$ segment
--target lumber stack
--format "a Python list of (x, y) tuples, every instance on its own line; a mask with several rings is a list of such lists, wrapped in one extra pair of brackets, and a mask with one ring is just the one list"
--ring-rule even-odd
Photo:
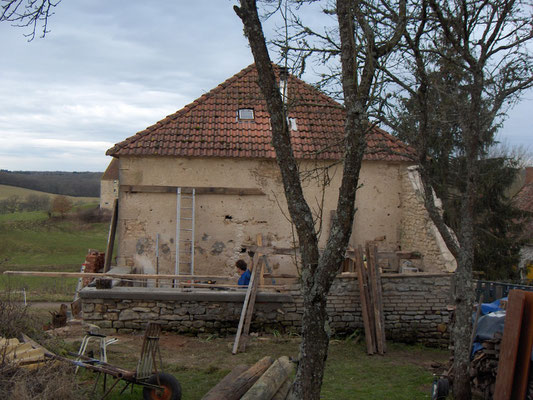
[(7, 339), (7, 338), (0, 337), (0, 352), (3, 363), (6, 363), (27, 368), (35, 368), (45, 363), (45, 349), (30, 342), (21, 342), (16, 338)]
[(275, 360), (270, 357), (265, 357), (249, 368), (243, 365), (238, 365), (202, 398), (202, 400), (285, 400), (291, 387), (294, 364), (285, 356)]
[(361, 302), (361, 309), (365, 333), (365, 337), (367, 348), (367, 353), (370, 355), (377, 353), (383, 355), (386, 351), (386, 344), (385, 329), (383, 307), (381, 277), (377, 255), (377, 248), (375, 244), (370, 243), (366, 245), (366, 251), (365, 253), (360, 245), (354, 253), (355, 263), (357, 269), (357, 273)]
[(485, 399), (492, 399), (495, 388), (501, 341), (502, 336), (501, 333), (496, 333), (493, 339), (487, 340), (482, 343), (483, 348), (476, 353), (470, 365), (470, 374), (473, 392)]

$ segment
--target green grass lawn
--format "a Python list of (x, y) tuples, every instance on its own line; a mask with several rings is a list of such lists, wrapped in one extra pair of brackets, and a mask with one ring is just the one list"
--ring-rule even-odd
[[(448, 351), (429, 349), (418, 346), (412, 346), (390, 343), (388, 352), (383, 356), (367, 356), (364, 344), (346, 340), (335, 340), (331, 342), (322, 390), (321, 399), (328, 400), (349, 400), (353, 399), (370, 400), (406, 400), (429, 399), (433, 377), (427, 366), (433, 360), (443, 361), (447, 359)], [(215, 359), (224, 357), (229, 360), (217, 366), (208, 362), (203, 365), (194, 362), (185, 367), (185, 361), (166, 361), (164, 356), (165, 371), (171, 373), (180, 381), (183, 392), (183, 399), (192, 400), (199, 400), (231, 370), (231, 364), (236, 365), (246, 360), (249, 365), (266, 355), (277, 357), (281, 354), (295, 357), (298, 353), (298, 341), (273, 341), (265, 343), (256, 343), (247, 353), (232, 356), (226, 339), (215, 339), (210, 347), (210, 355)], [(141, 398), (142, 388), (136, 387), (132, 394), (128, 391), (120, 397), (119, 390), (108, 398), (116, 400), (132, 400)], [(128, 368), (134, 368), (134, 364), (129, 360), (123, 360), (119, 364)], [(94, 381), (91, 375), (83, 375), (88, 388)], [(108, 357), (113, 358), (113, 353), (109, 349)], [(201, 360), (203, 355), (197, 355)], [(190, 340), (201, 341), (196, 338)]]
[[(109, 223), (84, 223), (74, 219), (49, 219), (45, 212), (19, 212), (17, 213), (0, 215), (0, 273), (8, 270), (61, 271), (78, 272), (89, 249), (96, 249), (105, 252)], [(76, 285), (77, 280), (69, 278), (59, 278), (12, 276), (0, 275), (0, 290), (12, 289), (17, 290), (24, 287), (28, 293), (28, 299), (32, 301), (66, 301), (72, 299)]]

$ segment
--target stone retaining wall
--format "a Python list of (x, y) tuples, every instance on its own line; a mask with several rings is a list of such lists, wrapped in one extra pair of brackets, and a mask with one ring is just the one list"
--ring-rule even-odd
[[(112, 289), (84, 288), (80, 294), (83, 304), (83, 317), (85, 321), (102, 327), (124, 332), (144, 328), (147, 321), (162, 323), (163, 329), (186, 333), (211, 333), (232, 334), (236, 331), (246, 291), (209, 291), (179, 292), (169, 289), (117, 287)], [(451, 274), (418, 274), (408, 275), (384, 274), (382, 280), (386, 335), (388, 339), (406, 342), (418, 342), (434, 346), (447, 346), (449, 338), (448, 328), (451, 278)], [(287, 293), (258, 293), (251, 331), (298, 332), (301, 326), (303, 300), (296, 285)], [(328, 301), (329, 325), (333, 334), (349, 334), (363, 326), (361, 314), (357, 278), (343, 276), (336, 279), (331, 289)]]

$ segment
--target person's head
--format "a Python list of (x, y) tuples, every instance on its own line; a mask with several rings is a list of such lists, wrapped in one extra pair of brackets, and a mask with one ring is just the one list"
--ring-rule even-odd
[(247, 269), (247, 263), (243, 260), (237, 260), (235, 264), (237, 268), (237, 272), (242, 275)]

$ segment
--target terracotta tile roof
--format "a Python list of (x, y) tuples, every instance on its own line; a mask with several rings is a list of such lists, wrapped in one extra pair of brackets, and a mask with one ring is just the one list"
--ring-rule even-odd
[(101, 180), (117, 180), (119, 177), (119, 164), (117, 159), (113, 158), (102, 176)]
[[(257, 71), (254, 64), (252, 64), (182, 109), (109, 149), (106, 154), (118, 157), (123, 155), (154, 156), (276, 158), (271, 142), (271, 132), (269, 114), (257, 83)], [(310, 85), (290, 75), (288, 85), (289, 117), (296, 120), (296, 129), (291, 131), (295, 157), (299, 159), (316, 159), (335, 160), (342, 157), (342, 146), (338, 143), (342, 140), (345, 113), (342, 106)], [(381, 129), (376, 128), (368, 135), (368, 147), (365, 156), (365, 160), (411, 161), (413, 152), (407, 145)], [(237, 114), (239, 108), (250, 108), (254, 110), (255, 117), (253, 121), (238, 121)]]

